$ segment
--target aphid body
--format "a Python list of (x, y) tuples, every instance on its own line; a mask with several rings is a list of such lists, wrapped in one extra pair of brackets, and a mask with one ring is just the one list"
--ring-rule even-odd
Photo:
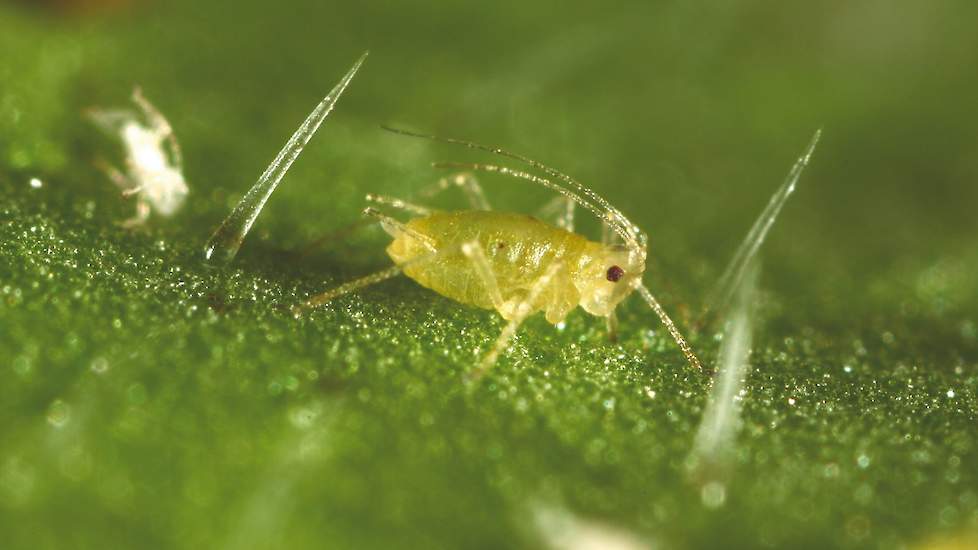
[[(608, 317), (625, 297), (633, 291), (644, 270), (644, 263), (637, 257), (631, 258), (626, 248), (590, 241), (578, 234), (553, 226), (527, 215), (489, 211), (464, 210), (452, 212), (438, 212), (411, 220), (405, 224), (407, 231), (392, 230), (393, 242), (387, 247), (387, 253), (397, 265), (402, 266), (404, 274), (422, 285), (458, 302), (498, 311), (505, 320), (513, 320), (522, 313), (517, 310), (552, 265), (560, 265), (550, 284), (538, 292), (533, 301), (528, 303), (529, 313), (543, 312), (548, 322), (555, 324), (563, 321), (572, 309), (579, 306), (592, 315)], [(492, 290), (474, 262), (464, 253), (475, 244), (482, 249), (497, 290)], [(457, 254), (431, 255), (431, 246), (438, 250), (458, 250)]]
[[(464, 173), (442, 180), (434, 186), (435, 192), (457, 186), (467, 193), (474, 210), (439, 212), (398, 199), (368, 194), (368, 200), (415, 214), (406, 224), (368, 207), (364, 212), (378, 219), (385, 230), (395, 239), (386, 249), (395, 266), (351, 282), (312, 298), (294, 309), (296, 313), (328, 302), (337, 297), (402, 273), (412, 279), (452, 300), (496, 311), (509, 322), (471, 377), (478, 378), (493, 365), (522, 322), (533, 313), (542, 312), (548, 321), (557, 325), (578, 305), (592, 315), (606, 317), (610, 337), (616, 334), (615, 308), (636, 289), (658, 316), (693, 367), (703, 368), (681, 333), (642, 282), (646, 257), (646, 236), (615, 207), (576, 180), (542, 164), (516, 154), (470, 142), (393, 130), (398, 133), (438, 140), (487, 151), (525, 163), (560, 181), (503, 166), (474, 163), (439, 163), (435, 166), (462, 168), (472, 171), (495, 172), (545, 187), (561, 195), (555, 204), (565, 206), (555, 226), (526, 215), (491, 211), (474, 176)], [(573, 232), (573, 215), (575, 204), (586, 208), (604, 222), (606, 238), (599, 244)]]
[(122, 224), (128, 226), (136, 226), (146, 222), (152, 210), (162, 217), (169, 217), (176, 213), (183, 204), (189, 190), (183, 175), (182, 156), (172, 128), (166, 118), (136, 88), (133, 92), (132, 99), (140, 111), (91, 109), (87, 114), (97, 126), (120, 140), (125, 152), (125, 171), (121, 171), (104, 161), (99, 161), (98, 165), (121, 190), (124, 196), (136, 196), (137, 214)]

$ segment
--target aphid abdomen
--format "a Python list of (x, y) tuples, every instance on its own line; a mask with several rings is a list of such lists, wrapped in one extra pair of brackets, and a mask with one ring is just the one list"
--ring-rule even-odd
[[(504, 302), (518, 303), (525, 297), (534, 284), (554, 262), (561, 262), (565, 271), (532, 305), (534, 311), (546, 309), (548, 320), (560, 321), (578, 302), (578, 293), (567, 274), (576, 267), (576, 259), (589, 243), (579, 235), (548, 225), (529, 216), (491, 211), (459, 211), (435, 214), (414, 219), (406, 224), (409, 229), (430, 239), (437, 250), (444, 252), (426, 261), (419, 261), (405, 266), (404, 273), (420, 284), (456, 301), (487, 309), (496, 309), (484, 282), (470, 260), (460, 251), (463, 243), (475, 241), (482, 246)], [(388, 255), (399, 265), (432, 253), (427, 247), (409, 234), (397, 235), (387, 249)], [(499, 310), (505, 318), (510, 312)]]

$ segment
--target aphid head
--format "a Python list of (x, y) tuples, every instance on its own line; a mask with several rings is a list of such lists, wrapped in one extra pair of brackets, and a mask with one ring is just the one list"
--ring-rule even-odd
[(644, 270), (644, 255), (638, 250), (622, 246), (610, 246), (598, 245), (592, 250), (582, 255), (574, 279), (574, 283), (580, 295), (580, 306), (590, 314), (598, 316), (609, 316), (620, 302), (632, 292), (641, 281)]

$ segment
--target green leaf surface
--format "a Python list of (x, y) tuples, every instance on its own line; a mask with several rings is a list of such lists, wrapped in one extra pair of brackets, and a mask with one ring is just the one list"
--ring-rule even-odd
[[(970, 2), (806, 5), (737, 1), (721, 5), (548, 3), (278, 3), (243, 0), (234, 2), (150, 2), (78, 12), (20, 4), (0, 5), (0, 533), (7, 548), (536, 548), (554, 540), (542, 518), (552, 511), (668, 548), (913, 547), (949, 537), (966, 545), (978, 528), (978, 218), (978, 109), (977, 6)], [(742, 397), (743, 417), (721, 495), (689, 475), (689, 455), (712, 386), (689, 367), (653, 314), (635, 297), (623, 307), (619, 342), (606, 341), (603, 322), (577, 310), (559, 330), (533, 317), (485, 380), (470, 390), (463, 380), (504, 326), (497, 314), (456, 304), (402, 277), (343, 298), (297, 321), (288, 309), (310, 295), (388, 265), (383, 232), (368, 228), (300, 255), (306, 245), (359, 219), (366, 192), (408, 197), (445, 174), (429, 162), (487, 160), (484, 154), (382, 132), (384, 123), (499, 145), (551, 164), (593, 186), (650, 234), (649, 285), (707, 363), (716, 363), (722, 327), (690, 330), (731, 255), (816, 128), (824, 127), (822, 143), (764, 246), (749, 376)], [(190, 194), (182, 212), (133, 232), (117, 226), (134, 208), (93, 164), (101, 157), (121, 164), (121, 150), (81, 117), (84, 108), (124, 106), (135, 84), (169, 117), (183, 148)], [(367, 48), (372, 55), (270, 200), (233, 265), (217, 270), (202, 262), (203, 244), (312, 108)], [(494, 208), (531, 213), (551, 195), (489, 174), (482, 179)], [(597, 239), (598, 225), (581, 213), (581, 231)], [(448, 192), (436, 204), (459, 209), (465, 202)]]

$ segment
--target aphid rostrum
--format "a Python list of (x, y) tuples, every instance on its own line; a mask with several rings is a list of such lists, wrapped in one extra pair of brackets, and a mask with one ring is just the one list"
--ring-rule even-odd
[[(386, 250), (395, 266), (350, 282), (312, 298), (293, 309), (297, 316), (306, 308), (322, 305), (340, 296), (401, 274), (455, 301), (497, 311), (508, 323), (470, 377), (479, 378), (494, 364), (524, 320), (533, 313), (542, 312), (549, 323), (558, 324), (578, 305), (589, 314), (606, 318), (611, 336), (616, 330), (615, 308), (635, 290), (658, 316), (692, 367), (703, 370), (697, 357), (670, 317), (642, 282), (647, 252), (647, 236), (614, 206), (578, 181), (541, 163), (501, 149), (461, 140), (388, 129), (397, 133), (465, 146), (516, 160), (544, 173), (544, 176), (499, 165), (475, 163), (439, 163), (435, 166), (502, 174), (556, 191), (565, 207), (555, 226), (526, 215), (492, 211), (476, 179), (466, 172), (440, 181), (433, 189), (460, 187), (468, 194), (473, 210), (442, 212), (390, 197), (367, 195), (368, 200), (415, 215), (404, 223), (369, 207), (364, 213), (377, 219), (393, 240)], [(606, 226), (604, 242), (593, 242), (573, 231), (574, 204), (582, 206), (598, 217)]]
[(132, 227), (144, 224), (152, 211), (166, 218), (177, 212), (184, 202), (189, 190), (183, 175), (182, 154), (171, 125), (159, 110), (154, 107), (142, 94), (137, 86), (132, 93), (132, 100), (140, 112), (127, 109), (89, 109), (85, 113), (99, 128), (121, 141), (125, 150), (126, 168), (124, 172), (102, 160), (96, 163), (121, 190), (124, 196), (136, 196), (136, 215), (122, 223), (125, 227)]

